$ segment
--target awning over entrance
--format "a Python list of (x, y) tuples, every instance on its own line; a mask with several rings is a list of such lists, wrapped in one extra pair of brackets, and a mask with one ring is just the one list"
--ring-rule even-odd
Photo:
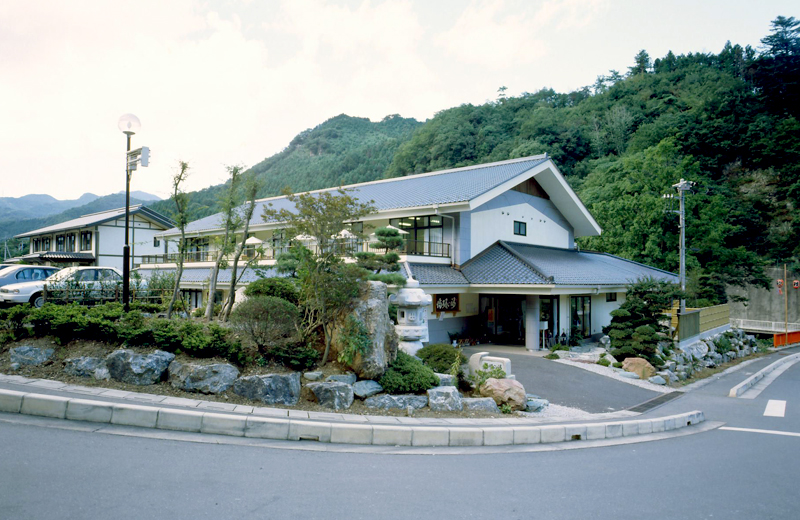
[(19, 258), (21, 261), (31, 263), (53, 262), (57, 263), (62, 262), (66, 262), (91, 263), (95, 261), (95, 257), (92, 253), (74, 252), (46, 251), (48, 252), (41, 252), (25, 255)]

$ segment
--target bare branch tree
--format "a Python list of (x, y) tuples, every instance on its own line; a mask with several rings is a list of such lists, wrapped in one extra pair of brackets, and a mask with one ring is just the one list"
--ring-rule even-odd
[(167, 309), (167, 318), (170, 319), (180, 292), (180, 282), (182, 277), (185, 254), (188, 246), (185, 234), (188, 221), (188, 196), (183, 190), (182, 186), (188, 176), (190, 168), (188, 162), (180, 161), (178, 170), (174, 175), (172, 179), (172, 193), (170, 198), (174, 201), (176, 208), (174, 215), (174, 219), (180, 232), (181, 236), (178, 243), (178, 250), (177, 267), (172, 296)]

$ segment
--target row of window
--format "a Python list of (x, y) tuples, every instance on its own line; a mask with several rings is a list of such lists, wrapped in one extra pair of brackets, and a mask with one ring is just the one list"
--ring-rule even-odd
[[(77, 233), (55, 235), (55, 251), (62, 252), (76, 252), (76, 245)], [(31, 242), (32, 252), (45, 252), (51, 250), (51, 239), (47, 237), (45, 238), (34, 238)], [(92, 231), (80, 232), (80, 251), (88, 251), (92, 249)]]

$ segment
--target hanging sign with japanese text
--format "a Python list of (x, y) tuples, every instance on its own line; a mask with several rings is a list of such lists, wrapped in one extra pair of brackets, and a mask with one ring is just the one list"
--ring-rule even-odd
[(458, 312), (460, 308), (459, 294), (435, 294), (433, 300), (434, 312), (438, 313), (445, 312)]

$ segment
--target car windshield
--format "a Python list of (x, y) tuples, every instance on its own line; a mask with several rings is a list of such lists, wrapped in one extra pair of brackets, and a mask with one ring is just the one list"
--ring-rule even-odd
[(73, 267), (71, 268), (66, 268), (59, 271), (47, 278), (47, 281), (51, 282), (62, 281), (66, 280), (71, 275), (78, 269)]

